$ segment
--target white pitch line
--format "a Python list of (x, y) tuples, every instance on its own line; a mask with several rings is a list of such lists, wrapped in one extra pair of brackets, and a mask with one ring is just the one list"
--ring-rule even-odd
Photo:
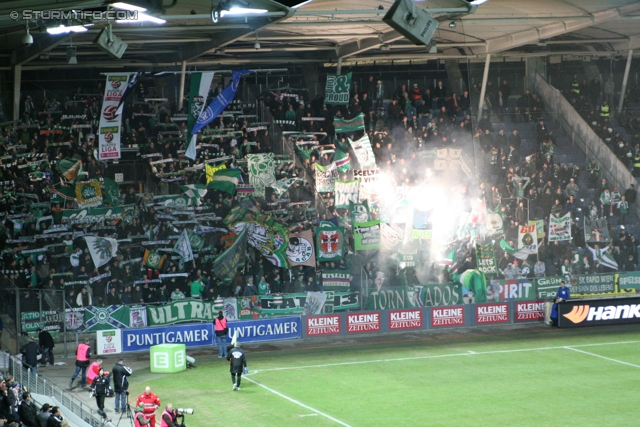
[(638, 365), (626, 362), (616, 359), (611, 358), (593, 353), (588, 352), (580, 350), (568, 346), (564, 348), (574, 351), (588, 355), (599, 358), (618, 363), (637, 368), (640, 368), (640, 365)]
[(321, 415), (345, 427), (351, 427), (350, 425), (331, 416), (321, 411), (307, 405), (301, 402), (283, 394), (273, 389), (250, 378), (245, 377), (245, 381), (246, 380), (259, 386), (270, 392), (291, 402), (304, 408), (314, 412), (319, 415)]
[[(374, 363), (419, 360), (452, 357), (467, 356), (508, 353), (526, 352), (531, 351), (540, 351), (566, 349), (566, 346), (554, 346), (552, 347), (543, 347), (507, 350), (499, 350), (480, 352), (457, 353), (438, 355), (420, 356), (389, 359), (379, 359), (336, 363), (328, 364), (308, 365), (263, 369), (252, 371), (254, 373), (287, 370), (343, 366)], [(571, 347), (586, 347), (608, 345), (619, 345), (640, 343), (640, 339), (635, 341), (628, 341), (608, 343), (602, 343), (580, 344)]]

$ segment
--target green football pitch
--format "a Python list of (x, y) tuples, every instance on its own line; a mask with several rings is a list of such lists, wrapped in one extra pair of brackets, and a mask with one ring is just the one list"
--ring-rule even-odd
[(408, 334), (391, 342), (385, 333), (364, 342), (350, 341), (337, 345), (310, 347), (318, 344), (310, 340), (302, 347), (270, 345), (252, 349), (252, 345), (245, 345), (250, 374), (242, 377), (241, 391), (233, 391), (228, 363), (215, 355), (197, 356), (198, 367), (178, 374), (163, 375), (142, 371), (131, 377), (132, 396), (148, 384), (160, 397), (163, 405), (173, 403), (175, 407), (194, 407), (196, 414), (185, 417), (186, 427), (231, 426), (581, 426), (638, 426), (640, 422), (639, 388), (640, 384), (640, 327), (619, 327), (584, 330), (538, 330), (506, 333), (432, 336), (428, 333)]

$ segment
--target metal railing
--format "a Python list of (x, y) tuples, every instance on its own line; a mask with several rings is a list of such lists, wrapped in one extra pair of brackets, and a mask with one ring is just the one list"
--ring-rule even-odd
[(15, 381), (23, 386), (31, 393), (44, 395), (55, 399), (68, 410), (89, 424), (94, 427), (115, 427), (112, 423), (105, 420), (96, 410), (91, 408), (84, 402), (58, 385), (52, 380), (41, 374), (35, 374), (25, 367), (20, 359), (14, 356), (8, 354), (2, 357), (9, 358), (9, 364), (8, 369), (5, 373), (13, 375)]

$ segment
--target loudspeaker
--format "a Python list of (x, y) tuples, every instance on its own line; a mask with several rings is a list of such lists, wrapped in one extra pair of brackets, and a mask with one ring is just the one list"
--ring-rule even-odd
[(396, 0), (382, 20), (408, 39), (417, 44), (429, 45), (430, 42), (440, 23), (427, 12), (419, 7), (412, 0)]
[(116, 58), (120, 59), (123, 55), (128, 46), (128, 44), (123, 41), (113, 33), (109, 37), (109, 32), (106, 28), (102, 30), (94, 41), (97, 46), (108, 54)]

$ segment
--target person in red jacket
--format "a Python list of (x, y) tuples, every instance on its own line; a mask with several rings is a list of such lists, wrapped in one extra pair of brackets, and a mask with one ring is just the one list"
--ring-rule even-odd
[(136, 403), (136, 407), (142, 404), (144, 407), (144, 413), (145, 419), (150, 420), (150, 426), (155, 427), (156, 420), (155, 415), (156, 410), (160, 407), (160, 400), (158, 396), (151, 392), (151, 387), (146, 387), (144, 393), (140, 394), (137, 399)]

